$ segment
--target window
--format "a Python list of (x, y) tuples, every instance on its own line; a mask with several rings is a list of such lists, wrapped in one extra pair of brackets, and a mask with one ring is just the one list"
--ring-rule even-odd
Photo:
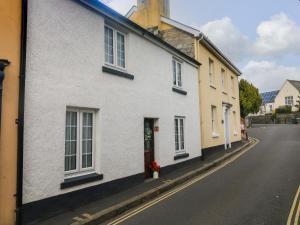
[(124, 35), (118, 32), (117, 33), (117, 65), (121, 67), (125, 68), (125, 39)]
[(172, 60), (173, 72), (173, 85), (178, 87), (182, 87), (182, 64), (176, 60), (174, 59)]
[(235, 77), (231, 76), (231, 88), (232, 94), (235, 94), (235, 83), (234, 78)]
[(221, 83), (222, 81), (221, 85), (222, 83), (222, 88), (223, 90), (226, 89), (226, 77), (225, 70), (223, 69), (221, 69)]
[(125, 35), (118, 31), (114, 30), (114, 29), (107, 26), (105, 26), (105, 63), (116, 66), (121, 68), (125, 68)]
[(214, 64), (213, 60), (209, 59), (209, 79), (210, 85), (213, 85), (214, 83)]
[(211, 123), (212, 127), (212, 130), (213, 134), (216, 134), (217, 129), (216, 120), (217, 114), (216, 110), (216, 106), (211, 106), (211, 113), (212, 125)]
[(269, 109), (271, 113), (273, 110), (273, 106), (271, 105), (269, 105)]
[(185, 142), (184, 137), (185, 139), (184, 132), (184, 118), (182, 117), (175, 117), (175, 147), (176, 153), (180, 153), (185, 151)]
[(66, 113), (65, 138), (65, 172), (69, 173), (72, 172), (79, 172), (91, 169), (93, 169), (94, 147), (94, 113), (89, 111), (73, 110), (68, 110)]
[(293, 96), (287, 96), (289, 97), (285, 97), (285, 105), (289, 106), (293, 106)]
[(233, 111), (233, 126), (235, 134), (237, 131), (237, 118), (236, 113), (237, 112)]

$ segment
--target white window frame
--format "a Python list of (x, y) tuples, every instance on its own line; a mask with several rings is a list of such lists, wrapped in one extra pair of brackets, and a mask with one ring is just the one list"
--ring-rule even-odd
[(219, 135), (217, 133), (217, 107), (215, 105), (211, 105), (211, 120), (212, 132), (212, 136), (214, 137), (218, 137)]
[[(176, 155), (186, 153), (186, 134), (185, 130), (186, 128), (185, 121), (185, 117), (181, 116), (175, 116), (174, 121), (174, 134), (175, 140), (174, 138), (175, 144), (175, 153)], [(177, 129), (178, 135), (178, 140), (179, 148), (177, 151), (176, 146), (176, 127), (175, 123), (176, 119), (178, 121), (178, 125)], [(183, 122), (183, 134), (181, 133), (180, 124), (180, 120), (184, 121)], [(181, 137), (183, 137), (183, 140), (184, 148), (181, 147)]]
[(211, 86), (214, 86), (215, 82), (214, 71), (214, 62), (213, 60), (209, 58), (209, 82)]
[(227, 89), (226, 74), (226, 70), (222, 68), (221, 71), (221, 80), (222, 90), (226, 90)]
[(237, 130), (238, 124), (237, 115), (236, 111), (233, 111), (233, 127), (235, 137), (237, 134)]
[(235, 93), (235, 83), (234, 78), (235, 77), (231, 76), (231, 89), (233, 96)]
[[(174, 58), (172, 60), (172, 68), (173, 82), (173, 86), (177, 88), (182, 88), (183, 86), (182, 76), (183, 72), (183, 63), (180, 61)], [(179, 72), (179, 64), (180, 66), (180, 75)], [(174, 68), (174, 64), (175, 62), (175, 66)], [(180, 84), (179, 82), (180, 79)]]
[(273, 110), (273, 105), (271, 104), (270, 103), (269, 108), (270, 112), (274, 111)]
[(285, 99), (285, 105), (288, 106), (294, 106), (294, 101), (293, 96), (286, 96)]
[[(65, 163), (64, 166), (64, 170), (65, 176), (77, 175), (78, 174), (89, 172), (94, 172), (95, 170), (95, 161), (96, 155), (95, 157), (96, 139), (96, 126), (95, 128), (96, 122), (95, 123), (96, 116), (96, 112), (93, 110), (85, 109), (67, 108), (66, 112), (76, 112), (77, 114), (77, 133), (76, 154), (76, 169), (74, 170), (65, 171)], [(92, 135), (92, 167), (82, 168), (82, 148), (83, 120), (83, 113), (91, 113), (93, 116), (93, 121), (92, 126), (93, 124)], [(65, 127), (66, 125), (66, 119), (68, 118), (65, 118)], [(65, 158), (64, 159), (64, 164), (65, 162)], [(65, 157), (65, 153), (64, 156)]]
[[(106, 65), (110, 66), (115, 67), (121, 70), (126, 70), (127, 68), (127, 49), (126, 38), (126, 34), (106, 24), (104, 26), (104, 60)], [(105, 52), (105, 29), (106, 27), (112, 30), (113, 32), (113, 63), (107, 62), (106, 63)], [(123, 36), (124, 38), (124, 58), (125, 56), (124, 63), (124, 67), (118, 65), (118, 61), (117, 46), (117, 34), (119, 34)]]

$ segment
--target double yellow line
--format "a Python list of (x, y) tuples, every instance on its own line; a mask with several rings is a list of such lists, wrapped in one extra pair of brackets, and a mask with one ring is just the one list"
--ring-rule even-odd
[(107, 224), (108, 225), (117, 225), (123, 222), (136, 215), (150, 207), (157, 204), (165, 199), (166, 199), (172, 196), (178, 192), (182, 191), (182, 190), (187, 188), (197, 182), (212, 174), (221, 169), (227, 165), (231, 163), (237, 159), (242, 155), (254, 147), (259, 141), (260, 140), (255, 139), (256, 142), (252, 145), (248, 147), (244, 150), (226, 161), (221, 165), (211, 170), (204, 174), (199, 176), (188, 182), (176, 188), (149, 202), (139, 207), (134, 210), (127, 213), (113, 221)]
[[(297, 191), (291, 208), (287, 223), (287, 225), (300, 225), (299, 216), (300, 218), (300, 185)], [(294, 217), (294, 223), (292, 223), (293, 219)]]

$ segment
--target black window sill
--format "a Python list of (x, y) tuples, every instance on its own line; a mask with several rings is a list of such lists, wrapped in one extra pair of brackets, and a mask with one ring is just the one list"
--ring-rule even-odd
[(174, 155), (174, 160), (177, 160), (187, 158), (189, 157), (189, 154), (187, 153), (183, 153), (185, 154), (179, 154), (175, 156)]
[(104, 179), (103, 178), (103, 174), (100, 174), (95, 173), (91, 174), (85, 175), (79, 177), (69, 178), (64, 180), (64, 182), (60, 184), (60, 188), (63, 189), (69, 188), (80, 185), (96, 181)]
[(183, 90), (179, 89), (175, 87), (174, 88), (173, 86), (172, 91), (183, 95), (187, 95), (187, 92)]
[(125, 72), (120, 71), (109, 67), (103, 66), (102, 69), (103, 72), (113, 75), (125, 78), (132, 80), (134, 80), (134, 75), (129, 74)]

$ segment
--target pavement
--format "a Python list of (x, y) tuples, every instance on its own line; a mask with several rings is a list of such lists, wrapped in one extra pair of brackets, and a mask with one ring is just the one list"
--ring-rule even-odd
[(132, 211), (126, 213), (104, 224), (114, 225), (118, 224), (127, 225), (286, 225), (299, 225), (300, 203), (300, 125), (258, 125), (248, 131), (250, 136), (261, 140), (258, 144), (235, 160), (225, 166), (221, 169), (210, 172), (201, 178), (195, 178), (193, 182), (172, 193), (168, 194)]
[[(149, 200), (159, 195), (160, 193), (170, 189), (183, 182), (195, 176), (199, 173), (200, 174), (207, 169), (215, 167), (215, 165), (221, 163), (225, 158), (229, 158), (232, 155), (241, 150), (241, 148), (250, 143), (242, 142), (233, 147), (232, 149), (226, 151), (222, 151), (206, 157), (204, 161), (198, 160), (188, 165), (179, 168), (169, 173), (164, 175), (157, 180), (150, 179), (133, 187), (124, 190), (116, 194), (99, 199), (95, 199), (94, 201), (77, 208), (75, 207), (68, 209), (63, 213), (41, 218), (38, 215), (36, 219), (27, 225), (65, 225), (80, 221), (83, 219), (91, 218), (94, 214), (100, 214), (109, 209), (115, 208), (114, 213), (120, 214), (120, 204), (137, 199), (140, 196), (144, 195), (147, 197), (134, 204), (139, 204), (144, 201)], [(127, 206), (126, 210), (133, 207), (129, 203), (129, 207)], [(150, 192), (150, 195), (146, 194)], [(112, 215), (108, 213), (110, 217)]]

